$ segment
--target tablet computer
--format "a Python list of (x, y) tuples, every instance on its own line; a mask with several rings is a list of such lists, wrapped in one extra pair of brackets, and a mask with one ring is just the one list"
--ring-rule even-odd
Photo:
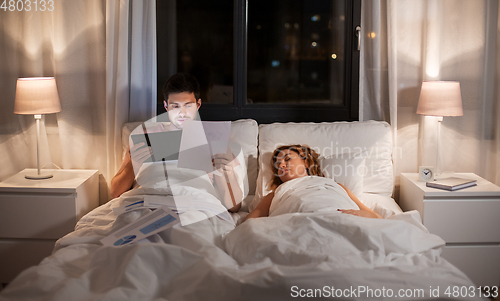
[(181, 129), (174, 131), (156, 132), (152, 133), (138, 134), (130, 135), (134, 145), (142, 142), (146, 145), (152, 148), (153, 156), (143, 162), (154, 162), (163, 161), (178, 160), (182, 133)]

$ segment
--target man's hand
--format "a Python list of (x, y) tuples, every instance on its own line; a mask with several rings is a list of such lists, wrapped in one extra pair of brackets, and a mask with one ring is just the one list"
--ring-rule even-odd
[(130, 153), (132, 164), (133, 164), (134, 172), (137, 173), (144, 162), (146, 160), (152, 156), (152, 151), (151, 147), (144, 147), (146, 143), (143, 142), (136, 144), (131, 148), (130, 149)]
[(216, 170), (208, 175), (214, 181), (222, 199), (222, 203), (232, 212), (235, 212), (239, 210), (243, 197), (243, 193), (238, 184), (238, 180), (234, 172), (234, 169), (239, 163), (232, 153), (229, 150), (227, 154), (217, 154), (213, 156), (213, 164)]
[(151, 156), (151, 149), (148, 147), (142, 147), (146, 144), (140, 143), (135, 145), (130, 149), (128, 149), (123, 160), (122, 165), (119, 170), (113, 178), (111, 182), (111, 191), (110, 191), (112, 198), (118, 197), (125, 192), (131, 189), (135, 178), (135, 172), (138, 172), (142, 164), (145, 160)]
[(229, 174), (234, 174), (234, 167), (238, 166), (236, 158), (231, 154), (215, 154), (213, 157), (212, 161), (214, 166), (217, 171), (221, 172), (225, 171)]

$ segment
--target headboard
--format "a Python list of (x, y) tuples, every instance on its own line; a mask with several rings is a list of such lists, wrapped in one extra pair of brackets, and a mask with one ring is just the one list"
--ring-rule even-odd
[[(244, 153), (249, 185), (249, 195), (256, 194), (256, 198), (260, 198), (262, 194), (266, 192), (266, 185), (269, 181), (272, 174), (269, 164), (272, 151), (279, 145), (288, 144), (306, 144), (320, 151), (321, 156), (329, 156), (355, 152), (362, 153), (367, 170), (362, 179), (364, 193), (388, 196), (392, 195), (394, 183), (392, 157), (392, 139), (390, 125), (386, 122), (375, 121), (353, 122), (298, 123), (279, 123), (258, 125), (255, 120), (245, 119), (231, 122), (230, 140), (240, 144)], [(141, 124), (140, 122), (127, 123), (123, 126), (122, 137), (123, 153), (128, 149), (128, 138), (132, 130)]]

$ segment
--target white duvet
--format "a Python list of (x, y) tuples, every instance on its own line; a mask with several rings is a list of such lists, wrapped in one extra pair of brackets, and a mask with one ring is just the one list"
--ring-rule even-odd
[(313, 176), (307, 176), (288, 181), (282, 184), (276, 189), (274, 197), (270, 207), (269, 215), (274, 216), (286, 213), (294, 213), (296, 212), (311, 213), (333, 211), (337, 211), (337, 209), (359, 209), (357, 205), (350, 198), (344, 189), (332, 179), (323, 177)]
[[(169, 190), (158, 186), (153, 189), (138, 188), (92, 211), (79, 221), (74, 232), (58, 240), (53, 255), (43, 260), (40, 264), (21, 273), (0, 295), (0, 300), (250, 300), (294, 300), (301, 296), (316, 296), (312, 300), (342, 295), (349, 300), (366, 300), (383, 293), (375, 300), (426, 300), (437, 300), (430, 296), (431, 289), (439, 288), (441, 299), (459, 300), (444, 294), (447, 287), (473, 285), (464, 274), (440, 257), (443, 240), (429, 233), (420, 225), (413, 222), (411, 214), (398, 214), (389, 219), (369, 219), (328, 211), (277, 214), (282, 208), (294, 206), (292, 196), (285, 198), (287, 191), (282, 191), (283, 198), (274, 204), (274, 216), (249, 220), (235, 228), (233, 222), (214, 216), (186, 226), (177, 225), (137, 244), (118, 247), (104, 247), (98, 240), (150, 211), (145, 208), (115, 217), (112, 208), (151, 195), (169, 194)], [(414, 297), (396, 298), (401, 292)], [(304, 197), (294, 201), (306, 202)], [(416, 294), (423, 294), (424, 298), (417, 298)], [(197, 191), (198, 195), (209, 192)]]

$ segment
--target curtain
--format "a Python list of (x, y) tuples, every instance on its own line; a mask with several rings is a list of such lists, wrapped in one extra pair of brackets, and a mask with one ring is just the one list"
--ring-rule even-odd
[(440, 166), (442, 171), (473, 172), (500, 186), (500, 116), (499, 97), (500, 70), (499, 7), (497, 0), (468, 1), (464, 0), (430, 0), (422, 1), (400, 0), (371, 0), (362, 2), (362, 26), (363, 42), (361, 51), (360, 120), (384, 120), (390, 122), (395, 140), (394, 158), (397, 180), (401, 172), (417, 172), (420, 165), (436, 166), (437, 134), (437, 121), (435, 117), (417, 115), (416, 111), (422, 80), (458, 80), (461, 86), (464, 115), (460, 117), (444, 117), (441, 128), (440, 151)]
[(121, 128), (124, 122), (150, 119), (154, 115), (156, 108), (156, 66), (155, 1), (133, 1), (68, 0), (55, 2), (54, 11), (0, 11), (0, 88), (2, 92), (0, 99), (0, 175), (0, 181), (26, 168), (36, 168), (36, 129), (33, 116), (14, 115), (13, 111), (17, 77), (55, 76), (62, 108), (61, 113), (44, 115), (41, 128), (41, 166), (53, 168), (52, 162), (63, 169), (99, 169), (101, 204), (109, 200), (108, 185), (121, 163)]
[(122, 160), (121, 137), (121, 130), (124, 123), (136, 121), (145, 121), (156, 115), (157, 84), (156, 79), (156, 11), (154, 0), (139, 1), (125, 0), (106, 0), (106, 7), (106, 118), (106, 155), (107, 161), (106, 174), (109, 183), (121, 164)]

